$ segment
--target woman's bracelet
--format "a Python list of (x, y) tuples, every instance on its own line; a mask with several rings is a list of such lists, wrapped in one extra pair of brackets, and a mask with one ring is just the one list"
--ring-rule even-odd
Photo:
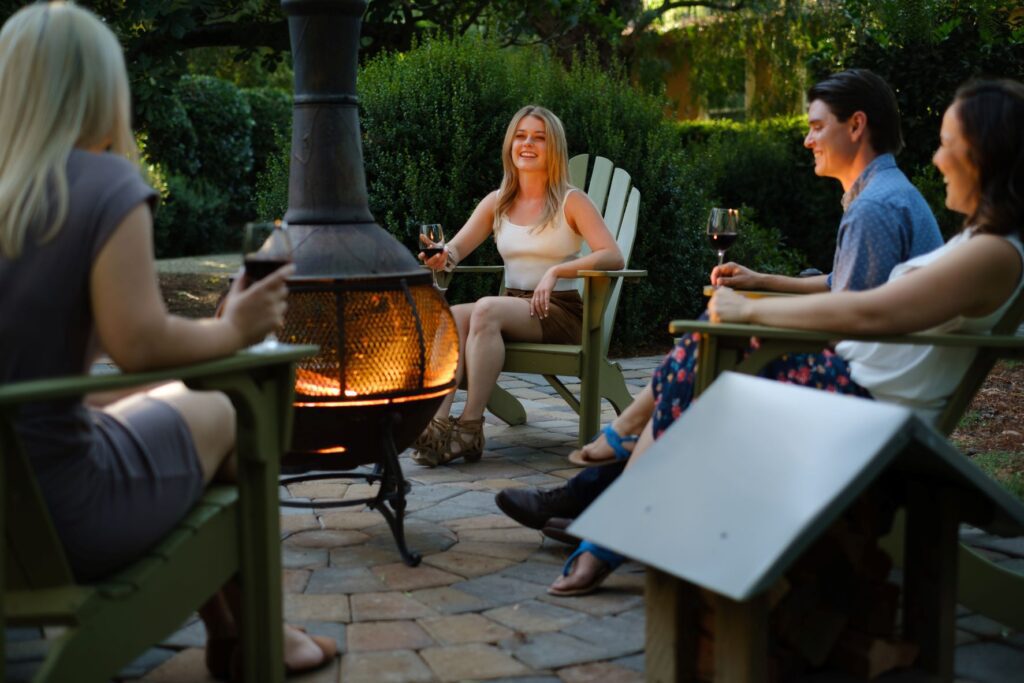
[(444, 272), (453, 272), (460, 259), (458, 254), (451, 245), (445, 245), (444, 250), (446, 258), (443, 268)]

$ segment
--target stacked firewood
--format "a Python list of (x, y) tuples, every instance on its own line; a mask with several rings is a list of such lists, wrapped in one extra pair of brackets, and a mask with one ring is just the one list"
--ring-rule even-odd
[[(770, 616), (770, 681), (787, 681), (813, 670), (823, 668), (840, 670), (865, 679), (872, 679), (890, 670), (911, 666), (918, 655), (918, 647), (900, 637), (898, 626), (901, 588), (890, 580), (892, 561), (878, 545), (878, 540), (890, 530), (895, 510), (893, 496), (878, 489), (864, 496), (807, 550), (769, 592)], [(701, 680), (714, 680), (714, 595), (705, 591), (702, 597), (700, 638), (698, 652), (698, 675)]]

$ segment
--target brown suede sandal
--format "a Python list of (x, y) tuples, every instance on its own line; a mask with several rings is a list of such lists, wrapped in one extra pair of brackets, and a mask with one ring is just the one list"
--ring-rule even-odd
[(485, 440), (483, 431), (484, 419), (466, 420), (459, 418), (452, 421), (448, 446), (442, 457), (445, 464), (461, 457), (468, 463), (479, 461), (483, 453)]
[(443, 455), (449, 448), (450, 435), (454, 421), (451, 417), (440, 418), (434, 417), (413, 444), (414, 451), (411, 458), (415, 464), (430, 467), (434, 467), (445, 462)]

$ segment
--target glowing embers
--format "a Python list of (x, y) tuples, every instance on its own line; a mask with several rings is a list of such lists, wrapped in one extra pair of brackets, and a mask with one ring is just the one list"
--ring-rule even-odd
[(296, 405), (326, 407), (383, 405), (436, 397), (452, 389), (458, 357), (458, 336), (454, 320), (440, 295), (428, 283), (373, 291), (327, 287), (312, 291), (293, 286), (289, 298), (289, 309), (282, 338), (288, 342), (317, 344), (322, 348), (318, 355), (299, 364), (296, 377)]

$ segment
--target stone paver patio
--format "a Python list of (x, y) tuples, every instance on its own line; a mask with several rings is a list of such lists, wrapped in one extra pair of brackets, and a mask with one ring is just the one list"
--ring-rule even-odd
[[(343, 656), (321, 671), (290, 679), (307, 683), (368, 683), (485, 680), (532, 682), (643, 681), (644, 612), (642, 567), (628, 562), (591, 597), (558, 598), (546, 595), (546, 586), (556, 577), (570, 549), (516, 523), (498, 512), (493, 495), (506, 486), (558, 486), (579, 470), (569, 467), (565, 455), (576, 446), (577, 417), (539, 376), (504, 375), (501, 384), (523, 399), (530, 422), (511, 429), (488, 414), (486, 454), (478, 464), (457, 463), (431, 470), (419, 467), (403, 455), (402, 466), (413, 487), (408, 499), (407, 538), (410, 547), (425, 555), (421, 567), (409, 568), (402, 564), (387, 525), (377, 512), (354, 509), (281, 509), (285, 611), (287, 620), (337, 640)], [(1024, 635), (961, 609), (958, 620), (956, 661), (958, 681), (984, 683), (1020, 681), (1024, 671)], [(202, 683), (210, 680), (203, 663), (204, 629), (196, 617), (158, 647), (153, 648), (122, 672), (122, 679), (154, 683)], [(8, 629), (8, 680), (27, 680), (46, 647), (37, 629)], [(969, 532), (964, 535), (1005, 566), (1024, 573), (1024, 539), (997, 539)], [(366, 485), (309, 482), (290, 486), (282, 495), (305, 500), (366, 496)], [(636, 393), (645, 385), (659, 357), (622, 360), (630, 386)], [(606, 420), (613, 415), (606, 403)]]

